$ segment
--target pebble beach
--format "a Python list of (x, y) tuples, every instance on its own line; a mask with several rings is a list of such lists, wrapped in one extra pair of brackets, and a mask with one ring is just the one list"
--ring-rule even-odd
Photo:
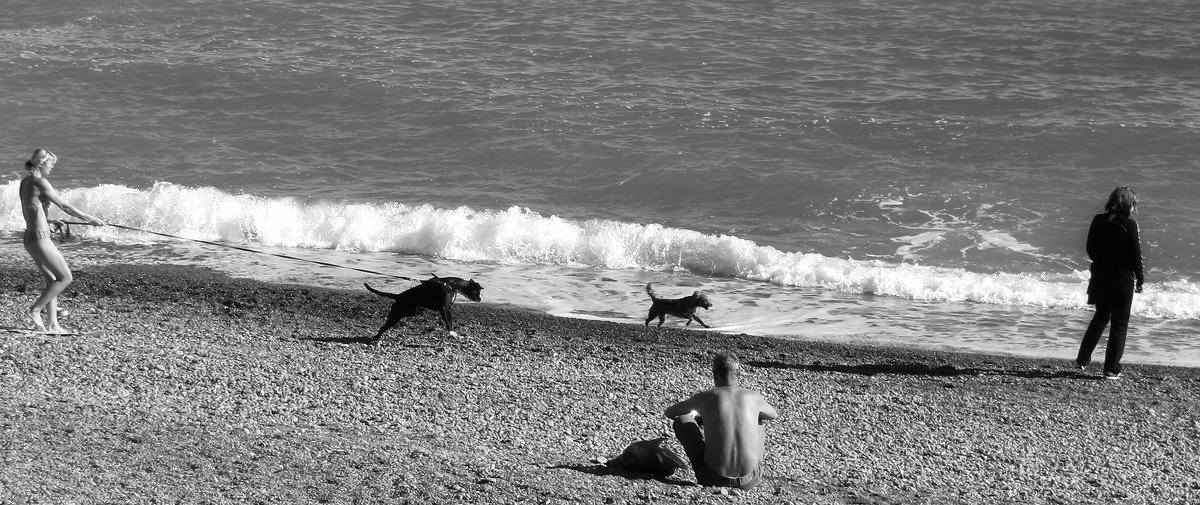
[[(457, 337), (447, 334), (429, 311), (396, 327), (377, 345), (368, 345), (392, 302), (366, 292), (273, 284), (233, 278), (203, 268), (160, 265), (76, 265), (76, 281), (59, 299), (71, 313), (62, 323), (81, 336), (55, 336), (15, 331), (28, 325), (21, 315), (42, 286), (26, 256), (14, 245), (0, 267), (2, 313), (0, 346), (0, 503), (639, 503), (994, 504), (1196, 503), (1200, 497), (1200, 370), (1128, 362), (1122, 381), (1102, 380), (1098, 367), (1081, 374), (1068, 361), (833, 343), (804, 338), (780, 339), (689, 330), (677, 318), (658, 329), (620, 323), (562, 318), (494, 304), (458, 300)], [(747, 367), (744, 385), (761, 391), (781, 415), (768, 425), (767, 477), (759, 488), (744, 492), (698, 487), (686, 468), (663, 480), (603, 466), (630, 442), (672, 435), (663, 408), (709, 385), (711, 354), (733, 350)]]

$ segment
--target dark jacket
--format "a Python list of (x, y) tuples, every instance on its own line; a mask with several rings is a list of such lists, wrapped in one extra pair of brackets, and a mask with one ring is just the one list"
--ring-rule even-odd
[(1131, 277), (1136, 281), (1136, 287), (1140, 288), (1144, 281), (1144, 270), (1137, 223), (1131, 216), (1118, 213), (1114, 214), (1103, 213), (1094, 216), (1089, 231), (1086, 247), (1088, 255), (1092, 262), (1090, 267), (1091, 279), (1088, 289), (1088, 303), (1095, 303), (1122, 286), (1127, 284)]

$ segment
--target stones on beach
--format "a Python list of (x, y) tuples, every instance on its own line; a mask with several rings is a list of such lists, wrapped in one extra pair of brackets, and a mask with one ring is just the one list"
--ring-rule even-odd
[[(403, 335), (377, 348), (338, 339), (372, 332), (378, 321), (353, 294), (260, 285), (200, 276), (197, 282), (170, 283), (147, 275), (148, 293), (129, 293), (138, 283), (112, 278), (115, 296), (73, 300), (78, 321), (103, 312), (108, 332), (97, 340), (14, 338), (0, 343), (0, 375), (9, 401), (0, 414), (11, 458), (39, 471), (0, 468), (12, 493), (48, 501), (121, 501), (116, 493), (142, 492), (169, 501), (256, 501), (414, 503), (969, 503), (1183, 503), (1200, 492), (1200, 463), (1194, 452), (1200, 430), (1195, 373), (1162, 367), (1145, 374), (1167, 380), (1128, 381), (1123, 388), (1040, 373), (1041, 362), (870, 348), (673, 331), (652, 338), (618, 324), (572, 321), (485, 306), (463, 307), (465, 340), (447, 340), (438, 335)], [(769, 473), (763, 487), (744, 493), (690, 486), (686, 469), (663, 482), (596, 469), (631, 441), (661, 436), (675, 449), (661, 408), (711, 384), (705, 369), (710, 348), (744, 346), (743, 361), (760, 363), (747, 380), (780, 409), (781, 418), (767, 425)], [(213, 302), (239, 290), (260, 290), (255, 308), (233, 317)], [(88, 270), (71, 289), (86, 293), (98, 273)], [(298, 322), (297, 298), (311, 317)]]

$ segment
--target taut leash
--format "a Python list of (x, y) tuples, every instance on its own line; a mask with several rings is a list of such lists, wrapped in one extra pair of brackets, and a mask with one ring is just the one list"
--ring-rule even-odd
[[(117, 228), (175, 239), (195, 242), (257, 254), (273, 256), (296, 261), (307, 262), (329, 267), (348, 269), (366, 273), (412, 281), (418, 281), (418, 279), (360, 268), (304, 258), (283, 254), (264, 251), (251, 248), (204, 240), (151, 231), (123, 225), (108, 223), (107, 225)], [(64, 225), (75, 225), (98, 226), (91, 223), (81, 222), (59, 221)], [(69, 236), (69, 226), (65, 233)]]

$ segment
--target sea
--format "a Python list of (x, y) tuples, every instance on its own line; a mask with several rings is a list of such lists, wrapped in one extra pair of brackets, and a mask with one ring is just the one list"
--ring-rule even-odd
[(565, 316), (644, 324), (649, 302), (647, 283), (663, 298), (705, 292), (714, 306), (700, 315), (713, 332), (1072, 359), (1088, 320), (1086, 229), (1115, 186), (1135, 189), (1146, 268), (1145, 292), (1135, 297), (1125, 362), (1200, 366), (1200, 262), (1200, 11), (1191, 0), (694, 0), (683, 1), (397, 0), (46, 0), (6, 3), (0, 18), (0, 154), (0, 229), (6, 254), (22, 255), (18, 180), (33, 149), (45, 146), (60, 157), (50, 179), (66, 201), (117, 226), (74, 226), (61, 247), (71, 264), (154, 263), (198, 265), (260, 280), (360, 290), (363, 284), (398, 292), (431, 275), (470, 277), (484, 285), (483, 300)]

